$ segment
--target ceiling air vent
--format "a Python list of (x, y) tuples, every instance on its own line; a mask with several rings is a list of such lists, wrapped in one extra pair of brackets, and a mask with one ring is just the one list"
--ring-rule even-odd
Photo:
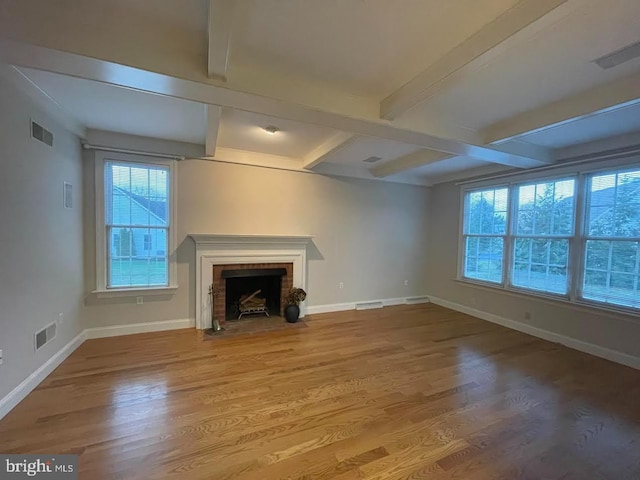
[(48, 130), (32, 120), (31, 125), (31, 136), (35, 139), (51, 147), (52, 147), (53, 143), (53, 134)]
[(383, 158), (376, 156), (372, 156), (363, 160), (363, 162), (368, 163), (375, 163), (381, 160)]
[(609, 69), (624, 63), (640, 56), (640, 42), (636, 42), (611, 53), (601, 57), (593, 61), (595, 63), (603, 69)]
[(36, 351), (38, 350), (46, 344), (50, 342), (56, 335), (57, 326), (55, 322), (49, 325), (41, 330), (35, 333), (35, 345)]

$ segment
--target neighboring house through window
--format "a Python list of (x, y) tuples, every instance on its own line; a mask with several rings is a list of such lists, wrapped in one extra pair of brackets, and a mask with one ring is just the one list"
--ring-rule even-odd
[(170, 287), (175, 276), (175, 266), (169, 261), (174, 242), (173, 173), (173, 163), (160, 160), (130, 159), (121, 155), (102, 155), (96, 161), (97, 190), (101, 195), (97, 210), (98, 290)]

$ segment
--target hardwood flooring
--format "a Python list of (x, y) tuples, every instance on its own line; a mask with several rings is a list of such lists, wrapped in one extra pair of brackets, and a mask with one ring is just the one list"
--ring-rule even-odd
[(80, 453), (80, 479), (423, 479), (540, 479), (619, 480), (640, 478), (640, 372), (439, 307), (428, 304), (312, 316), (304, 328), (204, 341), (198, 332), (185, 330), (91, 340), (85, 343), (0, 423), (0, 453)]

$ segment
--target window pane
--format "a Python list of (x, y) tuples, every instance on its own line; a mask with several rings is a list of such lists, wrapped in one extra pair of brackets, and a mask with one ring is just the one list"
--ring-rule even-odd
[(639, 283), (640, 271), (640, 241), (619, 241), (589, 240), (586, 245), (585, 262), (585, 268), (582, 292), (584, 298), (611, 304), (630, 307), (640, 307), (640, 296)]
[(108, 286), (113, 287), (146, 286), (159, 286), (168, 285), (168, 230), (164, 228), (131, 228), (111, 227), (109, 231), (109, 273)]
[(573, 234), (575, 179), (564, 179), (530, 185), (522, 185), (517, 188), (516, 231), (518, 235), (564, 235), (568, 236)]
[(589, 183), (589, 196), (587, 208), (587, 217), (588, 235), (598, 237), (640, 237), (640, 170), (634, 171), (611, 173), (593, 176)]
[(168, 210), (169, 186), (169, 167), (150, 166), (105, 162), (105, 201), (106, 209), (105, 216), (107, 225), (167, 226), (169, 221)]
[(466, 217), (464, 223), (465, 229), (465, 233), (474, 234), (503, 234), (506, 230), (506, 218), (508, 202), (508, 191), (506, 188), (485, 190), (466, 193), (465, 204)]
[(516, 238), (514, 248), (514, 261), (511, 282), (514, 286), (545, 292), (561, 294), (566, 294), (568, 290), (567, 268), (568, 264), (569, 246), (568, 240), (558, 240), (534, 238)]
[(503, 238), (499, 237), (466, 237), (464, 265), (464, 277), (498, 283), (502, 283)]

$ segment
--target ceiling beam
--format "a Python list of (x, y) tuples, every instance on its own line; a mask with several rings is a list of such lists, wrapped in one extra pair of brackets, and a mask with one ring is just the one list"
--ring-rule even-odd
[[(377, 177), (385, 177), (403, 172), (408, 170), (455, 157), (444, 153), (431, 150), (422, 149), (375, 167), (370, 171)], [(553, 164), (556, 158), (553, 153), (552, 149), (519, 141), (515, 141), (501, 146), (503, 151), (521, 155), (532, 156), (536, 158), (542, 159), (548, 164)], [(508, 162), (501, 165), (511, 166)], [(492, 162), (499, 165), (501, 162)]]
[(343, 132), (339, 132), (319, 145), (306, 155), (303, 157), (303, 165), (305, 169), (310, 169), (321, 163), (332, 153), (343, 148), (353, 141), (357, 137), (349, 133)]
[[(381, 101), (380, 108), (380, 117), (391, 121), (431, 97), (463, 76), (472, 72), (507, 50), (510, 44), (526, 36), (530, 36), (546, 26), (556, 21), (558, 16), (567, 14), (563, 11), (542, 20), (551, 11), (564, 4), (568, 0), (521, 0), (519, 3), (472, 35), (411, 80)], [(535, 28), (525, 29), (535, 23)]]
[(631, 75), (588, 90), (530, 111), (515, 116), (492, 125), (482, 130), (481, 134), (485, 144), (501, 143), (523, 135), (542, 131), (617, 109), (640, 103), (640, 73)]
[(440, 161), (451, 157), (451, 155), (436, 151), (422, 149), (375, 167), (371, 169), (371, 173), (377, 178), (381, 178), (400, 173), (404, 171), (419, 167)]
[(234, 0), (209, 0), (208, 17), (208, 76), (219, 80), (226, 81), (227, 77), (227, 70), (229, 58), (230, 44), (233, 15), (235, 4)]
[[(618, 109), (640, 104), (640, 73), (636, 73), (527, 112), (515, 116), (494, 124), (481, 131), (484, 144), (498, 146), (503, 150), (540, 159), (546, 159), (551, 164), (556, 157), (549, 149), (524, 142), (515, 142), (519, 137), (553, 128)], [(384, 177), (434, 162), (437, 157), (422, 150), (386, 163), (371, 170), (374, 175)], [(440, 161), (452, 156), (442, 155)]]
[(220, 122), (221, 118), (222, 108), (214, 105), (205, 105), (206, 115), (206, 123), (207, 129), (205, 143), (205, 156), (215, 156)]
[(403, 129), (377, 119), (358, 118), (240, 91), (221, 86), (187, 80), (98, 59), (27, 44), (0, 39), (0, 60), (10, 64), (49, 71), (139, 91), (275, 117), (330, 128), (355, 134), (380, 138), (456, 155), (463, 155), (494, 163), (506, 164), (519, 168), (530, 168), (546, 164), (547, 160), (502, 151), (497, 149), (441, 137), (424, 132)]
[[(310, 169), (327, 160), (331, 154), (345, 147), (359, 137), (345, 132), (344, 132), (340, 132), (315, 148), (304, 157), (305, 168)], [(448, 125), (444, 122), (434, 123), (433, 128), (437, 128), (436, 135), (452, 138), (471, 143), (479, 141), (480, 137), (475, 131), (471, 132), (467, 129), (460, 128), (454, 125)], [(427, 163), (431, 163), (431, 157), (442, 159), (450, 157), (450, 155), (430, 150), (422, 149), (422, 153), (417, 156), (420, 158), (424, 158)], [(541, 158), (548, 159), (547, 153), (539, 150), (532, 153), (534, 158)], [(380, 171), (384, 171), (394, 162), (388, 162), (378, 167)], [(407, 168), (401, 168), (396, 172), (392, 172), (387, 175), (398, 173)], [(429, 155), (429, 152), (439, 154), (437, 155)], [(506, 148), (501, 147), (501, 150), (507, 151)], [(374, 167), (371, 172), (378, 170)], [(399, 162), (399, 166), (405, 162)], [(521, 152), (510, 152), (518, 154)], [(387, 176), (386, 174), (380, 177)]]

